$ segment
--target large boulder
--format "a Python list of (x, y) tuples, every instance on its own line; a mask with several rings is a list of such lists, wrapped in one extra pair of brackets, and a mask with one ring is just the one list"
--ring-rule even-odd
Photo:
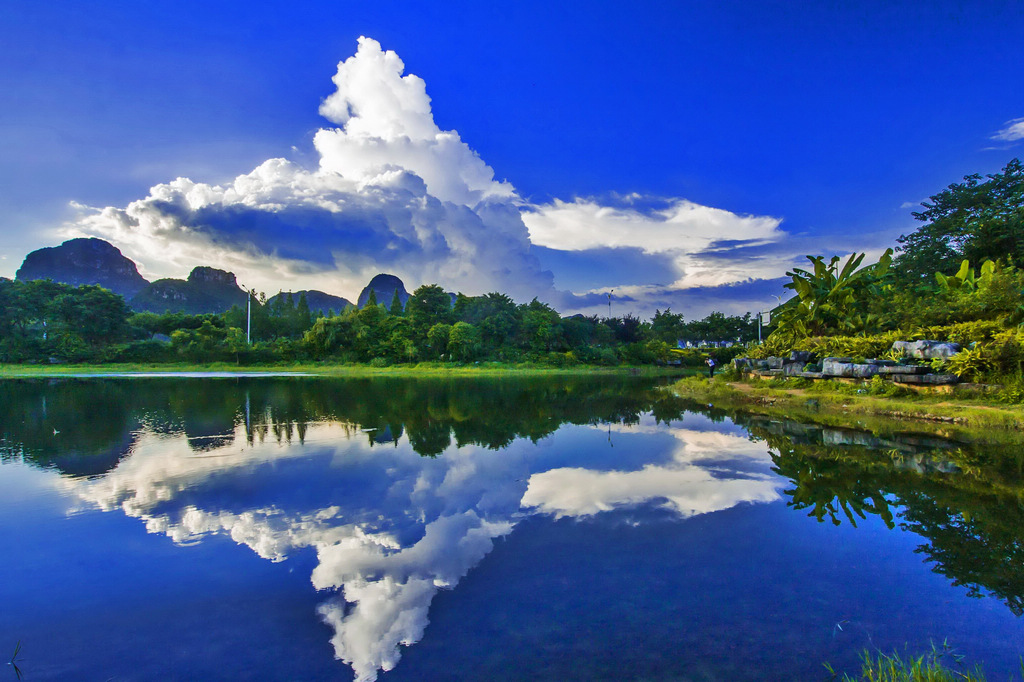
[(893, 365), (889, 366), (881, 366), (879, 369), (879, 374), (887, 375), (904, 374), (926, 374), (931, 371), (928, 366), (920, 365)]
[(786, 376), (796, 376), (803, 372), (803, 369), (806, 364), (805, 362), (792, 362), (786, 361), (782, 367), (782, 374)]
[(959, 383), (959, 377), (953, 374), (897, 374), (892, 376), (893, 381), (899, 383), (917, 385), (949, 385)]
[(851, 362), (849, 358), (825, 358), (822, 363), (822, 373), (824, 376), (848, 378), (869, 378), (879, 373), (880, 366), (873, 364), (859, 364)]
[(873, 377), (879, 373), (880, 366), (873, 364), (852, 364), (853, 372), (853, 378), (859, 378), (863, 379)]
[(928, 340), (919, 340), (915, 341), (897, 341), (893, 343), (892, 350), (899, 352), (905, 357), (911, 357), (921, 359), (948, 359), (961, 350), (960, 344)]

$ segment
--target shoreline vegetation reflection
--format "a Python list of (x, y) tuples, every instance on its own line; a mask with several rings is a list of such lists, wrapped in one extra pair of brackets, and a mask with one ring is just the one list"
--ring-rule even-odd
[[(853, 525), (871, 515), (880, 518), (889, 529), (896, 527), (916, 534), (928, 541), (916, 548), (935, 572), (948, 578), (953, 585), (965, 587), (972, 598), (989, 594), (1001, 600), (1015, 616), (1024, 615), (1024, 448), (1021, 443), (975, 444), (914, 433), (876, 435), (869, 432), (788, 421), (761, 415), (729, 412), (728, 418), (748, 431), (752, 439), (767, 443), (775, 472), (789, 480), (791, 486), (784, 490), (788, 505), (824, 523)], [(725, 412), (690, 403), (690, 410), (702, 411), (717, 421), (727, 418)]]
[(68, 494), (88, 508), (119, 510), (178, 543), (192, 543), (212, 534), (226, 535), (269, 561), (282, 561), (301, 548), (312, 548), (318, 557), (310, 581), (324, 596), (318, 616), (332, 628), (334, 655), (352, 667), (358, 680), (371, 680), (398, 664), (402, 648), (423, 638), (431, 601), (439, 590), (453, 587), (529, 514), (580, 518), (631, 505), (656, 504), (684, 518), (748, 503), (785, 502), (824, 523), (854, 525), (870, 515), (923, 538), (918, 550), (935, 571), (974, 596), (994, 595), (1019, 617), (1024, 609), (1024, 557), (1022, 551), (1024, 460), (1019, 449), (974, 446), (911, 434), (885, 436), (730, 413), (678, 398), (650, 378), (561, 376), (538, 378), (387, 379), (83, 380), (7, 380), (0, 410), (0, 457), (53, 471)]

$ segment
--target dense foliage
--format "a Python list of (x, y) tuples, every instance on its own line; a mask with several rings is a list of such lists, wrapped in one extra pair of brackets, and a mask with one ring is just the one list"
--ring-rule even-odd
[(932, 197), (915, 217), (927, 223), (911, 234), (900, 237), (897, 257), (888, 249), (877, 262), (864, 265), (865, 254), (854, 254), (840, 267), (840, 258), (808, 257), (814, 268), (788, 272), (788, 287), (798, 294), (774, 311), (775, 330), (762, 346), (751, 351), (755, 358), (786, 354), (794, 350), (810, 351), (820, 357), (886, 358), (894, 341), (926, 339), (962, 344), (964, 350), (934, 368), (974, 381), (994, 381), (1024, 388), (1024, 272), (1016, 266), (1024, 257), (1024, 165), (1014, 159), (1000, 173), (988, 176), (972, 175)]
[(604, 318), (580, 316), (564, 317), (539, 299), (520, 305), (502, 293), (452, 297), (437, 285), (420, 286), (403, 307), (397, 296), (385, 307), (372, 293), (364, 308), (351, 306), (337, 314), (313, 314), (303, 296), (254, 297), (247, 307), (236, 306), (221, 314), (188, 315), (180, 312), (132, 312), (121, 298), (98, 286), (73, 287), (44, 280), (27, 282), (0, 280), (0, 362), (232, 362), (241, 364), (306, 360), (368, 363), (376, 365), (423, 362), (474, 363), (488, 361), (511, 363), (527, 362), (559, 366), (665, 363), (701, 366), (710, 353), (728, 361), (741, 348), (674, 351), (680, 340), (698, 343), (750, 341), (758, 332), (750, 316), (732, 317), (715, 312), (702, 320), (685, 323), (682, 314), (658, 311), (650, 323), (632, 315)]
[(128, 338), (130, 310), (122, 297), (101, 287), (90, 285), (75, 287), (46, 280), (25, 282), (0, 279), (0, 360), (8, 362), (30, 360), (45, 356), (54, 355), (71, 360), (86, 360), (94, 358), (100, 349)]
[[(630, 314), (619, 317), (563, 316), (539, 299), (520, 305), (503, 293), (452, 297), (435, 283), (419, 287), (404, 305), (397, 293), (390, 302), (378, 301), (372, 290), (366, 305), (326, 315), (311, 312), (304, 296), (254, 297), (250, 310), (237, 306), (223, 314), (132, 313), (121, 298), (97, 286), (72, 287), (47, 281), (0, 281), (0, 362), (92, 361), (160, 362), (177, 360), (249, 363), (301, 360), (359, 362), (379, 365), (424, 362), (531, 362), (558, 366), (674, 363), (700, 367), (710, 353), (722, 364), (739, 351), (709, 347), (750, 342), (760, 337), (756, 318), (715, 313), (687, 323), (681, 313), (657, 310), (649, 322)], [(894, 340), (930, 339), (955, 341), (967, 347), (943, 369), (974, 380), (999, 379), (1024, 386), (1024, 272), (1016, 265), (1024, 260), (1024, 164), (1015, 159), (996, 175), (969, 175), (930, 198), (914, 216), (925, 223), (875, 262), (865, 264), (866, 254), (854, 254), (845, 259), (808, 256), (811, 267), (787, 272), (795, 296), (773, 311), (773, 327), (763, 346), (751, 349), (752, 356), (781, 355), (793, 350), (810, 350), (820, 356), (883, 357)]]
[(967, 175), (962, 183), (954, 183), (922, 204), (924, 210), (914, 213), (914, 217), (927, 223), (913, 233), (899, 237), (899, 253), (894, 264), (901, 280), (912, 283), (929, 280), (935, 271), (954, 272), (964, 259), (979, 263), (983, 261), (1004, 259), (1016, 263), (1024, 262), (1024, 166), (1018, 158), (1007, 163), (1001, 173), (988, 175), (984, 181), (979, 174)]

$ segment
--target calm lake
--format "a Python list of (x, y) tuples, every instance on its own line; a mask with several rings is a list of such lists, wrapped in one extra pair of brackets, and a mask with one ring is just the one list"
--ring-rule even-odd
[(20, 642), (16, 663), (0, 669), (0, 679), (51, 680), (828, 680), (823, 662), (853, 672), (863, 648), (919, 654), (946, 640), (970, 663), (983, 663), (990, 681), (1019, 677), (1024, 643), (1024, 447), (979, 447), (909, 433), (884, 436), (740, 416), (679, 400), (646, 378), (361, 379), (239, 378), (0, 380), (0, 654), (5, 664)]

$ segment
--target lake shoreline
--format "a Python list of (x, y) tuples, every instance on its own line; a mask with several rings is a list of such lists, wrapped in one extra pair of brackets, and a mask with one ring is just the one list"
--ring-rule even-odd
[(500, 363), (484, 363), (468, 366), (457, 366), (429, 363), (375, 367), (363, 364), (296, 363), (241, 366), (229, 363), (168, 363), (150, 364), (132, 363), (128, 364), (76, 364), (40, 365), (0, 364), (0, 378), (59, 378), (114, 377), (121, 378), (163, 376), (173, 377), (201, 375), (213, 377), (277, 377), (286, 376), (309, 377), (435, 377), (486, 376), (555, 376), (578, 375), (598, 376), (603, 375), (616, 376), (631, 375), (653, 377), (683, 377), (691, 373), (679, 368), (621, 366), (617, 367), (579, 366), (566, 368), (533, 366), (507, 365)]
[(912, 430), (954, 439), (981, 442), (1019, 439), (1024, 428), (1024, 406), (1002, 404), (942, 396), (895, 397), (757, 386), (745, 382), (691, 377), (676, 382), (670, 389), (679, 397), (718, 408), (758, 414), (829, 426), (867, 430), (877, 433), (891, 433)]

